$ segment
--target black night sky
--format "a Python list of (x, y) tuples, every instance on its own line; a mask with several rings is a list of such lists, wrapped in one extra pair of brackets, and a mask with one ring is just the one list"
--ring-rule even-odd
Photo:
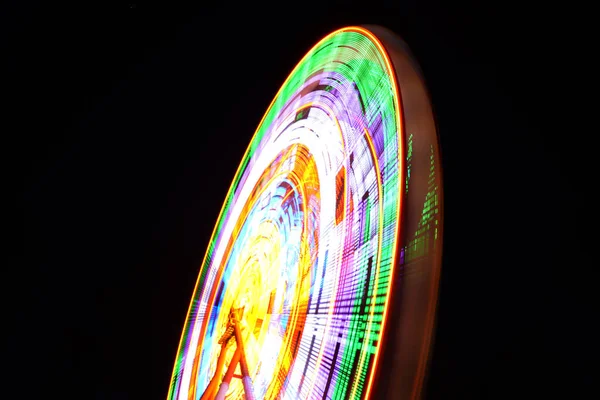
[[(230, 182), (253, 133), (269, 103), (295, 64), (323, 35), (349, 24), (379, 24), (394, 30), (409, 44), (422, 68), (433, 101), (441, 139), (446, 196), (444, 254), (436, 336), (426, 390), (426, 399), (490, 399), (558, 397), (593, 398), (592, 372), (584, 366), (591, 362), (592, 284), (585, 271), (591, 266), (591, 237), (586, 233), (587, 219), (594, 202), (586, 199), (592, 181), (581, 173), (589, 167), (581, 149), (587, 134), (558, 128), (558, 117), (564, 114), (564, 97), (558, 95), (564, 74), (557, 49), (565, 49), (559, 24), (542, 12), (546, 3), (406, 1), (280, 2), (271, 7), (250, 1), (241, 6), (227, 2), (180, 4), (174, 2), (58, 5), (53, 2), (16, 2), (2, 7), (2, 59), (9, 72), (4, 74), (3, 139), (7, 194), (17, 205), (4, 213), (17, 216), (16, 244), (7, 251), (13, 256), (3, 281), (10, 318), (6, 325), (13, 390), (28, 398), (159, 399), (166, 396), (176, 350), (201, 260)], [(571, 137), (584, 138), (573, 145)]]

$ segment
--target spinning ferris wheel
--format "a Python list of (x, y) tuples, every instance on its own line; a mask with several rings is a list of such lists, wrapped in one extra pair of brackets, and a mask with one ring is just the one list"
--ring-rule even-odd
[(284, 83), (263, 118), (241, 162), (219, 216), (199, 274), (175, 362), (167, 399), (314, 399), (416, 398), (420, 395), (429, 356), (436, 307), (442, 247), (442, 194), (440, 153), (432, 109), (419, 70), (402, 40), (383, 27), (370, 26), (341, 28), (322, 39), (301, 60)]

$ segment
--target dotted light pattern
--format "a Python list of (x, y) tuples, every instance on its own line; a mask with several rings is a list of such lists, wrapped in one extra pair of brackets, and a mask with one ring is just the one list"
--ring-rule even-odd
[[(220, 351), (228, 351), (227, 361), (232, 359), (235, 345), (222, 349), (219, 341), (226, 329), (230, 309), (244, 307), (240, 324), (255, 398), (327, 398), (340, 399), (365, 397), (376, 362), (396, 260), (399, 235), (401, 199), (405, 183), (398, 91), (390, 62), (381, 44), (370, 32), (360, 28), (344, 28), (325, 37), (300, 62), (283, 85), (260, 124), (237, 172), (218, 220), (203, 263), (182, 336), (167, 399), (199, 399), (213, 377)], [(245, 398), (241, 379), (233, 379), (227, 393), (227, 399)]]

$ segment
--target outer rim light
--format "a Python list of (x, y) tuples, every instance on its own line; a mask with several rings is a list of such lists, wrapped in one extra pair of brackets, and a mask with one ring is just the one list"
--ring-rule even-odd
[[(399, 137), (398, 144), (398, 150), (399, 172), (400, 182), (404, 182), (405, 178), (405, 162), (404, 139), (405, 135), (402, 118), (401, 98), (396, 78), (396, 74), (389, 56), (381, 41), (370, 31), (365, 28), (358, 26), (351, 26), (332, 33), (332, 35), (342, 31), (355, 31), (361, 33), (369, 38), (377, 47), (384, 59), (392, 85), (394, 93), (394, 103), (397, 111), (395, 114)], [(402, 234), (403, 210), (403, 196), (398, 196), (398, 202), (397, 206), (398, 214), (398, 225), (393, 247), (392, 266), (390, 274), (390, 282), (385, 301), (382, 321), (381, 326), (382, 338), (385, 339), (385, 329), (390, 297), (394, 285), (395, 271), (398, 267), (397, 263), (398, 241)], [(365, 394), (365, 399), (369, 399), (371, 392), (374, 378), (376, 374), (379, 357), (382, 346), (377, 346), (371, 373), (369, 376), (367, 387)]]
[[(427, 145), (431, 150), (429, 157), (431, 161), (429, 180), (433, 179), (433, 191), (426, 194), (435, 194), (435, 239), (424, 263), (406, 258), (406, 253), (400, 261), (403, 265), (402, 291), (392, 291), (392, 319), (388, 322), (392, 325), (382, 333), (388, 339), (383, 344), (384, 349), (391, 340), (394, 357), (390, 357), (385, 351), (386, 365), (390, 365), (387, 376), (394, 376), (394, 382), (378, 383), (376, 392), (378, 397), (400, 396), (413, 399), (421, 397), (434, 336), (435, 314), (437, 307), (440, 272), (442, 262), (444, 197), (442, 188), (443, 176), (438, 131), (430, 97), (425, 84), (423, 74), (411, 51), (402, 39), (384, 27), (375, 25), (366, 25), (365, 29), (370, 29), (384, 45), (395, 71), (395, 88), (400, 90), (400, 97), (405, 104), (401, 107), (404, 138), (408, 146), (407, 155), (401, 161), (407, 163), (403, 172), (411, 168), (407, 158), (410, 147), (408, 133), (412, 137), (414, 132), (417, 145)], [(422, 204), (422, 199), (417, 197), (420, 189), (408, 191), (408, 180), (402, 213), (402, 249), (405, 250), (414, 243), (411, 239), (416, 224), (410, 219), (417, 214)], [(407, 350), (403, 342), (412, 342), (418, 349), (418, 359), (398, 355)], [(391, 329), (406, 325), (408, 321), (421, 324), (422, 331), (416, 326), (409, 331), (392, 335)], [(427, 178), (424, 169), (413, 166), (413, 175), (417, 175), (413, 180), (422, 184)], [(413, 366), (415, 374), (412, 382), (402, 382), (402, 373)], [(424, 304), (427, 310), (416, 317), (406, 310), (413, 308), (421, 309)], [(412, 278), (415, 273), (424, 278)], [(421, 159), (425, 159), (425, 154), (420, 153)], [(374, 374), (379, 374), (380, 370), (374, 370)], [(427, 293), (427, 299), (422, 297)], [(417, 290), (411, 290), (416, 286)]]

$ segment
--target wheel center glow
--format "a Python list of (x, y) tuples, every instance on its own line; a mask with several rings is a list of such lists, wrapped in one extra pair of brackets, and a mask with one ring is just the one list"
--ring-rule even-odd
[[(299, 338), (303, 330), (311, 284), (311, 272), (317, 257), (318, 245), (317, 237), (319, 201), (318, 195), (319, 183), (315, 161), (305, 146), (293, 143), (278, 154), (268, 165), (256, 182), (241, 213), (224, 255), (225, 264), (221, 287), (216, 294), (209, 320), (199, 367), (200, 373), (212, 378), (216, 370), (221, 347), (219, 340), (227, 331), (229, 319), (229, 309), (243, 309), (240, 323), (244, 340), (246, 353), (256, 396), (263, 397), (268, 393), (277, 393), (282, 387), (277, 375), (286, 375), (296, 354)], [(229, 394), (234, 395), (243, 391), (240, 381), (236, 379), (229, 388)], [(226, 365), (230, 363), (233, 356), (233, 349), (229, 349)]]

